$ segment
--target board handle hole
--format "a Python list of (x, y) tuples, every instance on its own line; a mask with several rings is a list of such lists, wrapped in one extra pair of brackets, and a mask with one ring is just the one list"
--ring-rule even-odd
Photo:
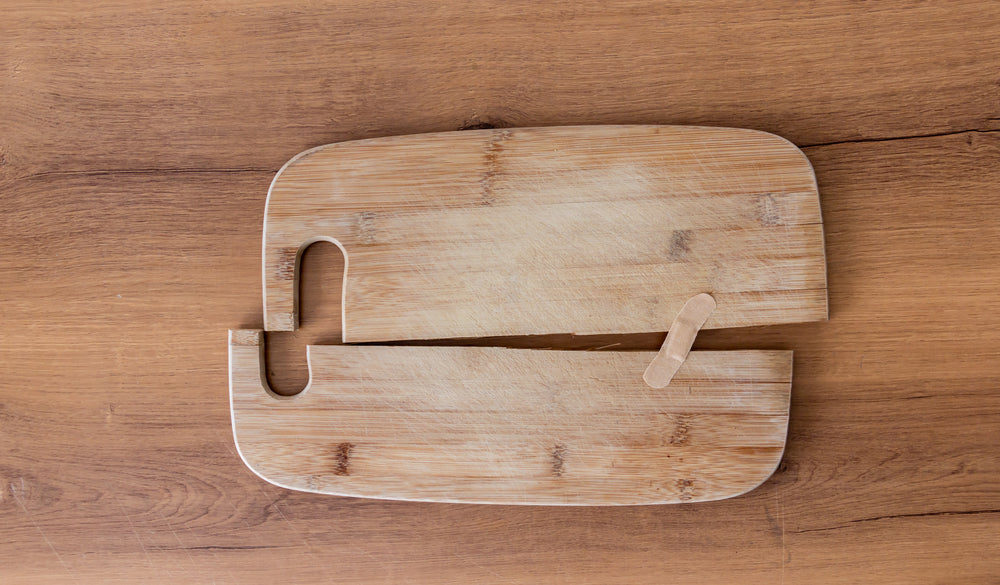
[(265, 333), (265, 369), (269, 386), (277, 395), (290, 396), (301, 392), (309, 382), (309, 375), (306, 354), (306, 346), (340, 344), (342, 339), (341, 300), (343, 285), (345, 258), (339, 247), (329, 241), (318, 241), (308, 246), (302, 253), (299, 270), (299, 313), (300, 325), (297, 330), (288, 332), (274, 331)]

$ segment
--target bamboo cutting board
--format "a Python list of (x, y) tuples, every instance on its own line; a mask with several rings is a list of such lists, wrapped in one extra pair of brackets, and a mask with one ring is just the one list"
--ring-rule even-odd
[(654, 126), (599, 126), (470, 131), (374, 139), (328, 145), (305, 152), (286, 164), (272, 183), (267, 201), (263, 253), (265, 330), (291, 331), (296, 325), (296, 269), (303, 249), (317, 240), (330, 240), (342, 248), (346, 261), (343, 301), (343, 340), (349, 342), (560, 333), (590, 334), (663, 331), (687, 299), (701, 292), (711, 292), (719, 304), (705, 328), (738, 327), (825, 319), (826, 289), (821, 217), (814, 175), (806, 157), (790, 143), (772, 134), (742, 129)]
[(706, 501), (739, 495), (760, 484), (775, 470), (784, 449), (791, 381), (791, 351), (686, 352), (698, 329), (758, 325), (826, 319), (825, 263), (818, 193), (810, 165), (800, 150), (781, 138), (758, 131), (695, 127), (607, 126), (475, 131), (386, 138), (329, 145), (305, 152), (286, 164), (271, 184), (265, 217), (263, 257), (265, 328), (276, 332), (295, 328), (298, 262), (305, 247), (319, 240), (333, 241), (344, 251), (343, 341), (360, 342), (554, 333), (629, 333), (664, 330), (678, 317), (655, 366), (653, 352), (577, 352), (488, 348), (367, 345), (309, 347), (310, 384), (299, 396), (280, 397), (270, 392), (264, 373), (262, 331), (250, 330), (230, 333), (230, 383), (234, 433), (241, 456), (251, 469), (274, 484), (305, 491), (379, 498), (478, 503), (612, 505)]
[(241, 457), (260, 477), (285, 488), (322, 493), (379, 498), (452, 502), (567, 505), (620, 505), (707, 501), (738, 495), (754, 488), (772, 474), (782, 456), (788, 420), (792, 358), (790, 351), (694, 351), (667, 388), (654, 390), (643, 382), (642, 373), (655, 354), (651, 352), (556, 351), (471, 347), (370, 346), (309, 346), (310, 385), (298, 395), (286, 398), (269, 393), (262, 371), (263, 347), (261, 331), (231, 332), (230, 347), (233, 424)]

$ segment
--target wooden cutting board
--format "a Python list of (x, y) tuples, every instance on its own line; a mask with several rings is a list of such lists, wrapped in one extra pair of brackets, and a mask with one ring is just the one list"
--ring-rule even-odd
[(269, 189), (263, 240), (265, 330), (290, 331), (296, 324), (295, 279), (300, 253), (313, 241), (330, 240), (342, 248), (346, 258), (343, 306), (345, 342), (567, 333), (588, 334), (663, 331), (687, 299), (701, 292), (711, 293), (719, 304), (705, 328), (738, 327), (825, 319), (826, 289), (821, 216), (815, 179), (806, 157), (791, 143), (768, 133), (741, 129), (647, 126), (599, 126), (470, 131), (384, 138), (327, 145), (300, 154), (280, 171)]
[(309, 346), (310, 385), (297, 396), (281, 397), (268, 392), (263, 372), (263, 336), (261, 331), (236, 331), (230, 337), (232, 420), (240, 453), (247, 465), (264, 479), (286, 488), (320, 493), (379, 498), (451, 502), (566, 505), (624, 505), (705, 501), (734, 496), (751, 490), (769, 477), (780, 461), (787, 431), (792, 363), (791, 351), (693, 351), (667, 388), (653, 390), (641, 377), (654, 352), (560, 351), (467, 347), (371, 346)]
[[(780, 137), (749, 130), (685, 127), (609, 126), (474, 131), (376, 139), (322, 146), (295, 157), (277, 175), (268, 194), (263, 249), (265, 328), (276, 332), (295, 328), (298, 262), (305, 247), (321, 239), (335, 242), (345, 254), (343, 341), (361, 342), (555, 333), (629, 333), (665, 330), (688, 300), (707, 292), (715, 305), (703, 327), (734, 327), (826, 319), (827, 310), (822, 225), (815, 179), (805, 155)], [(791, 351), (669, 353), (681, 367), (666, 387), (655, 390), (642, 379), (653, 352), (587, 352), (375, 345), (309, 347), (310, 385), (295, 398), (273, 395), (263, 373), (263, 332), (249, 329), (230, 333), (231, 408), (237, 445), (248, 466), (268, 481), (291, 489), (378, 498), (479, 503), (609, 505), (706, 501), (739, 495), (762, 483), (778, 465), (785, 442), (791, 381)]]

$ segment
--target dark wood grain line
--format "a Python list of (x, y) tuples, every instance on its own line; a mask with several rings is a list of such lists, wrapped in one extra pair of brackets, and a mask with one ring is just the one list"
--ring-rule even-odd
[(949, 511), (918, 513), (898, 514), (856, 519), (848, 521), (848, 523), (835, 526), (788, 531), (795, 534), (802, 534), (818, 532), (825, 532), (855, 527), (858, 524), (888, 520), (932, 517), (1000, 514), (1000, 509), (988, 509), (986, 510)]
[(1000, 129), (967, 129), (915, 135), (874, 138), (857, 139), (807, 144), (797, 145), (801, 149), (810, 149), (849, 144), (881, 143), (884, 142), (905, 141), (954, 136), (973, 133), (978, 134), (991, 134), (1000, 132)]

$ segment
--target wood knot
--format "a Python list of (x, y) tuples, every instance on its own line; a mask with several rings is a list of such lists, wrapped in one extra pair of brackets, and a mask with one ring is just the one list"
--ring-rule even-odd
[(362, 244), (368, 245), (376, 243), (376, 225), (377, 213), (366, 211), (358, 214), (357, 222), (358, 236), (358, 241)]
[(757, 195), (757, 213), (760, 224), (766, 226), (773, 226), (782, 225), (782, 222), (778, 207), (778, 203), (772, 193), (765, 193)]
[(335, 475), (343, 476), (350, 475), (350, 468), (349, 470), (351, 456), (354, 445), (348, 441), (337, 444), (335, 452), (336, 464), (334, 470)]
[(567, 449), (564, 444), (556, 444), (551, 453), (551, 470), (553, 475), (557, 477), (561, 477), (563, 473), (565, 464), (565, 460)]
[(694, 496), (694, 492), (693, 494), (695, 480), (691, 479), (678, 479), (676, 482), (676, 486), (679, 492), (678, 497), (680, 501), (690, 501)]
[(486, 147), (485, 152), (484, 170), (480, 183), (482, 194), (479, 204), (483, 206), (489, 206), (494, 204), (496, 197), (494, 186), (495, 177), (500, 173), (500, 162), (499, 157), (503, 150), (503, 142), (510, 137), (511, 132), (507, 130), (503, 130), (493, 133)]
[(483, 119), (477, 114), (473, 114), (470, 118), (466, 119), (457, 129), (458, 131), (475, 130), (480, 130), (504, 128), (511, 125), (501, 119)]
[(677, 417), (675, 429), (670, 439), (670, 445), (683, 446), (687, 444), (689, 440), (689, 434), (691, 422), (691, 416), (684, 414)]
[(279, 250), (277, 254), (277, 265), (275, 271), (275, 277), (279, 280), (294, 280), (295, 270), (298, 255), (299, 247), (287, 247)]
[(672, 261), (680, 261), (684, 259), (690, 251), (690, 244), (694, 234), (691, 230), (673, 230), (668, 253), (668, 259)]
[(493, 129), (499, 127), (489, 122), (482, 121), (477, 118), (473, 118), (465, 121), (462, 125), (458, 127), (458, 131), (474, 130), (489, 129)]

